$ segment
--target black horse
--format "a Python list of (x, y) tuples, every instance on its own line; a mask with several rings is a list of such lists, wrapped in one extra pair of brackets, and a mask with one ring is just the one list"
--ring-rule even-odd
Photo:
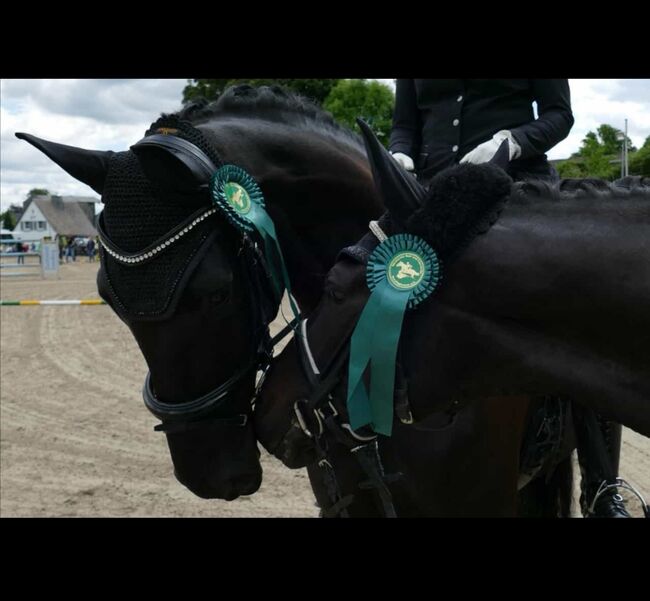
[(376, 195), (364, 150), (358, 137), (335, 123), (330, 115), (303, 99), (276, 88), (241, 86), (227, 90), (215, 104), (195, 103), (152, 124), (144, 139), (126, 152), (92, 151), (52, 143), (27, 134), (18, 134), (75, 177), (101, 194), (104, 207), (99, 223), (102, 244), (98, 291), (131, 330), (150, 368), (144, 391), (146, 404), (163, 422), (177, 478), (199, 497), (231, 499), (257, 491), (262, 477), (251, 417), (257, 369), (265, 367), (271, 351), (267, 325), (275, 317), (280, 301), (269, 282), (265, 261), (253, 236), (243, 236), (214, 208), (204, 180), (205, 169), (215, 169), (226, 162), (244, 168), (260, 186), (276, 228), (295, 296), (303, 313), (309, 314), (320, 298), (323, 281), (339, 250), (362, 235), (369, 221), (384, 211)]
[[(362, 236), (369, 221), (383, 213), (361, 142), (306, 102), (275, 90), (241, 87), (228, 91), (213, 107), (190, 106), (178, 114), (165, 116), (151, 126), (146, 138), (127, 153), (93, 152), (59, 145), (20, 134), (73, 175), (101, 193), (105, 207), (101, 223), (105, 242), (98, 282), (100, 292), (133, 332), (152, 372), (144, 391), (150, 408), (163, 419), (177, 478), (199, 496), (230, 499), (256, 491), (261, 476), (250, 416), (256, 369), (268, 359), (269, 343), (265, 330), (280, 301), (269, 289), (262, 258), (254, 240), (242, 236), (217, 212), (213, 212), (204, 177), (204, 166), (232, 163), (242, 167), (258, 181), (279, 234), (294, 293), (304, 314), (308, 316), (320, 297), (325, 276), (341, 248)], [(421, 439), (406, 439), (400, 452), (422, 456), (422, 477), (416, 477), (412, 486), (427, 488), (432, 473), (456, 452), (479, 459), (486, 480), (494, 475), (495, 481), (466, 497), (466, 505), (489, 512), (490, 504), (484, 503), (486, 490), (502, 490), (501, 473), (517, 479), (518, 467), (503, 466), (502, 458), (511, 458), (520, 444), (526, 406), (510, 398), (509, 412), (487, 410), (488, 404), (466, 410), (459, 421), (466, 425), (446, 440), (423, 429)], [(445, 489), (437, 486), (431, 493), (443, 507), (453, 505)], [(318, 467), (308, 468), (318, 497), (323, 486)], [(508, 505), (500, 492), (494, 507)], [(189, 142), (192, 146), (168, 143), (163, 140)]]
[[(369, 152), (378, 188), (391, 213), (380, 222), (386, 235), (409, 232), (428, 240), (443, 258), (444, 274), (440, 291), (404, 319), (398, 369), (403, 378), (395, 397), (395, 406), (406, 397), (410, 413), (420, 425), (403, 425), (396, 415), (392, 438), (379, 437), (379, 447), (386, 472), (403, 472), (402, 484), (390, 486), (401, 515), (477, 515), (476, 494), (483, 498), (478, 515), (515, 515), (520, 469), (519, 444), (538, 409), (548, 406), (548, 394), (567, 395), (650, 437), (650, 219), (650, 185), (641, 178), (631, 178), (615, 186), (597, 180), (567, 181), (555, 186), (539, 182), (512, 186), (502, 170), (492, 165), (456, 167), (438, 175), (427, 192), (407, 178), (367, 130)], [(347, 341), (370, 294), (366, 282), (366, 258), (379, 241), (369, 233), (358, 246), (345, 250), (327, 278), (323, 299), (309, 319), (304, 349), (294, 340), (274, 362), (255, 409), (259, 438), (266, 448), (292, 468), (311, 463), (315, 460), (314, 431), (320, 429), (330, 438), (329, 457), (341, 487), (340, 497), (365, 495), (357, 486), (365, 473), (351, 456), (340, 426), (348, 421), (345, 399)], [(570, 484), (567, 455), (572, 449), (571, 437), (557, 441), (548, 473), (560, 465), (543, 512), (568, 514)], [(493, 426), (474, 438), (462, 434), (480, 414)], [(322, 413), (313, 412), (328, 398), (336, 407), (338, 427)], [(298, 423), (296, 401), (309, 399)], [(314, 383), (309, 362), (321, 372)], [(432, 448), (445, 462), (430, 461)], [(526, 512), (525, 491), (518, 510)], [(454, 440), (473, 443), (455, 447)], [(327, 503), (326, 491), (320, 490), (322, 502)], [(372, 506), (367, 492), (364, 507)], [(567, 405), (556, 400), (556, 410)]]

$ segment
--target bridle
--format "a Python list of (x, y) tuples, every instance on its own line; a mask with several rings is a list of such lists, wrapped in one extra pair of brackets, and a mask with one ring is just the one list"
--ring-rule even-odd
[[(266, 371), (272, 359), (274, 346), (296, 326), (296, 319), (272, 339), (269, 332), (269, 326), (281, 301), (273, 292), (269, 267), (258, 243), (249, 234), (242, 232), (238, 260), (243, 273), (249, 300), (249, 313), (252, 326), (249, 341), (248, 361), (224, 382), (209, 392), (190, 401), (177, 404), (166, 403), (157, 399), (149, 371), (146, 376), (142, 394), (145, 405), (150, 412), (162, 422), (153, 429), (168, 433), (174, 433), (219, 424), (245, 428), (253, 411), (251, 400), (244, 394), (232, 400), (239, 388), (260, 370)], [(217, 207), (202, 208), (141, 251), (128, 253), (119, 248), (106, 233), (101, 214), (98, 223), (98, 232), (105, 258), (127, 265), (138, 265), (154, 259), (206, 219), (211, 218), (220, 211)], [(184, 139), (168, 135), (149, 135), (131, 148), (155, 145), (167, 149), (183, 162), (197, 180), (197, 190), (207, 189), (207, 181), (217, 169), (212, 160), (196, 145)], [(201, 244), (211, 244), (208, 239)]]
[(258, 247), (248, 236), (244, 235), (239, 255), (242, 266), (247, 275), (244, 279), (250, 292), (249, 313), (252, 324), (247, 363), (236, 371), (230, 378), (206, 394), (194, 400), (178, 404), (164, 403), (156, 398), (151, 381), (151, 373), (147, 374), (142, 394), (146, 408), (162, 422), (155, 430), (169, 433), (210, 426), (216, 423), (227, 425), (245, 427), (252, 413), (252, 407), (249, 397), (243, 396), (238, 403), (231, 400), (242, 384), (259, 371), (266, 371), (273, 357), (273, 349), (279, 338), (271, 338), (269, 332), (269, 324), (272, 317), (265, 315), (263, 310), (258, 310), (268, 299), (264, 298), (264, 279), (269, 277)]
[[(374, 490), (378, 497), (381, 511), (385, 517), (397, 517), (388, 485), (400, 479), (402, 474), (385, 474), (379, 453), (377, 435), (373, 433), (356, 433), (344, 419), (336, 408), (332, 393), (341, 380), (345, 365), (349, 355), (349, 341), (354, 325), (341, 336), (341, 341), (322, 373), (315, 360), (309, 342), (307, 330), (307, 318), (301, 320), (300, 330), (295, 337), (301, 367), (310, 387), (308, 394), (294, 403), (293, 408), (298, 425), (315, 447), (318, 466), (321, 470), (331, 505), (321, 510), (322, 517), (349, 517), (348, 508), (355, 499), (354, 494), (343, 495), (337, 480), (326, 433), (345, 448), (355, 458), (367, 478), (358, 485), (361, 490)], [(339, 256), (344, 255), (364, 264), (374, 247), (385, 238), (382, 227), (387, 228), (387, 219), (383, 218), (378, 222), (370, 222), (370, 232), (355, 245), (342, 250)], [(401, 421), (408, 424), (414, 422), (410, 411), (402, 371), (399, 367), (395, 398), (395, 412)]]

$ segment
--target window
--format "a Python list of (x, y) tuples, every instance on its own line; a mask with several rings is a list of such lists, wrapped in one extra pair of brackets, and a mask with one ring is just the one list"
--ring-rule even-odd
[(39, 221), (38, 220), (37, 225), (38, 230), (45, 230), (46, 228), (46, 222), (44, 221)]
[(33, 228), (33, 224), (34, 223), (25, 221), (23, 222), (22, 223), (22, 229), (25, 231), (31, 231)]

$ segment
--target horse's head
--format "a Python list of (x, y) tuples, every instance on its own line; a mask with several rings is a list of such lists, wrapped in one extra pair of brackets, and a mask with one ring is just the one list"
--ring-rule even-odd
[(230, 499), (255, 492), (261, 484), (261, 468), (250, 416), (256, 375), (262, 353), (268, 352), (268, 323), (276, 314), (279, 297), (269, 284), (263, 258), (253, 237), (241, 233), (213, 206), (209, 191), (210, 177), (222, 163), (209, 132), (165, 116), (150, 128), (145, 138), (126, 152), (94, 152), (49, 142), (24, 134), (16, 134), (38, 148), (66, 171), (101, 194), (104, 208), (99, 220), (102, 260), (97, 282), (100, 294), (131, 330), (151, 370), (144, 388), (145, 405), (163, 422), (159, 428), (166, 433), (177, 479), (200, 497)]
[[(381, 213), (360, 141), (322, 110), (306, 100), (276, 88), (237, 86), (225, 91), (215, 103), (189, 103), (177, 114), (164, 116), (149, 128), (146, 138), (126, 152), (96, 152), (60, 145), (18, 133), (68, 172), (103, 196), (104, 208), (99, 224), (102, 241), (98, 286), (101, 294), (133, 333), (151, 369), (143, 394), (149, 410), (162, 419), (178, 479), (199, 496), (231, 499), (255, 491), (260, 483), (260, 464), (248, 416), (260, 354), (268, 356), (268, 323), (277, 312), (279, 297), (277, 259), (271, 266), (256, 231), (244, 235), (213, 206), (205, 180), (223, 161), (246, 170), (263, 191), (283, 249), (294, 295), (306, 312), (317, 304), (323, 280), (339, 249), (358, 237), (368, 219)], [(245, 199), (235, 193), (227, 201), (240, 210)]]
[[(311, 438), (322, 429), (326, 418), (335, 411), (349, 436), (358, 436), (359, 445), (373, 433), (364, 429), (356, 433), (351, 430), (345, 402), (345, 390), (349, 339), (370, 296), (366, 275), (366, 259), (379, 240), (369, 233), (358, 245), (345, 249), (328, 275), (321, 301), (302, 329), (302, 342), (294, 340), (272, 364), (255, 408), (256, 435), (266, 449), (290, 467), (301, 467), (314, 461), (315, 453)], [(457, 254), (479, 230), (489, 228), (510, 191), (511, 180), (503, 170), (507, 164), (508, 151), (506, 141), (489, 165), (459, 165), (435, 177), (428, 189), (420, 185), (414, 177), (403, 170), (379, 143), (367, 126), (361, 122), (377, 191), (388, 211), (378, 223), (388, 236), (401, 233), (417, 234), (434, 247), (444, 264)], [(316, 385), (310, 373), (318, 372), (318, 379), (334, 381), (335, 370), (341, 370), (341, 377), (329, 396), (331, 406), (320, 413), (307, 410), (306, 399), (313, 399)], [(405, 273), (412, 267), (405, 264)]]

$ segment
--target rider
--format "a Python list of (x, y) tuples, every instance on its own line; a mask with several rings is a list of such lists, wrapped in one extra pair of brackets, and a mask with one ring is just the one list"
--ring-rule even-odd
[[(389, 146), (392, 155), (406, 170), (415, 172), (420, 182), (426, 185), (437, 172), (458, 163), (482, 163), (492, 159), (504, 139), (509, 141), (510, 161), (508, 172), (514, 181), (539, 180), (550, 182), (560, 181), (557, 172), (544, 154), (567, 136), (574, 122), (571, 106), (568, 79), (396, 79), (396, 100)], [(621, 426), (603, 420), (594, 414), (573, 404), (579, 461), (582, 474), (582, 490), (581, 505), (585, 515), (603, 482), (612, 483), (617, 474), (620, 452)], [(630, 517), (615, 487), (611, 487), (598, 497), (593, 515), (605, 517)], [(533, 102), (537, 105), (537, 119), (534, 113)]]

